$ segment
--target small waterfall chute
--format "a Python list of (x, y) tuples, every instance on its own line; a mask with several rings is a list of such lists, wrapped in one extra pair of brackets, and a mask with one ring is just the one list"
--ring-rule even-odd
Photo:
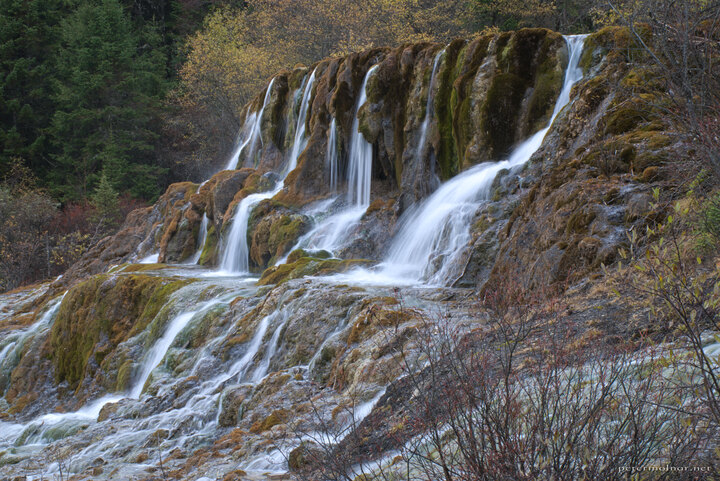
[[(316, 250), (326, 250), (330, 252), (335, 252), (341, 248), (353, 226), (357, 224), (370, 204), (371, 176), (373, 156), (371, 144), (366, 141), (359, 129), (359, 122), (358, 113), (367, 100), (366, 86), (369, 80), (379, 66), (375, 65), (368, 70), (363, 80), (356, 105), (348, 156), (348, 189), (346, 198), (349, 205), (343, 209), (317, 222), (314, 228), (300, 239), (291, 251), (298, 248), (306, 248)], [(338, 171), (338, 151), (336, 143), (337, 128), (335, 119), (333, 119), (330, 126), (326, 156), (326, 166), (330, 174), (330, 185), (333, 190), (337, 187)]]
[(294, 140), (287, 166), (283, 173), (282, 178), (275, 182), (274, 187), (270, 190), (249, 195), (240, 201), (236, 208), (231, 227), (226, 239), (223, 243), (220, 267), (220, 272), (230, 274), (250, 274), (249, 251), (247, 236), (248, 221), (253, 208), (263, 200), (272, 198), (282, 190), (284, 180), (291, 171), (296, 167), (298, 158), (306, 143), (305, 128), (305, 122), (309, 107), (315, 75), (313, 70), (305, 84), (296, 129)]
[(427, 151), (427, 133), (429, 125), (434, 113), (433, 110), (433, 103), (434, 99), (433, 90), (434, 82), (438, 67), (445, 51), (444, 49), (437, 53), (434, 60), (428, 87), (428, 92), (425, 111), (425, 116), (421, 125), (420, 134), (417, 149), (417, 154), (424, 158)]
[(210, 220), (204, 212), (198, 234), (198, 238), (197, 249), (194, 255), (189, 259), (188, 264), (197, 264), (202, 254), (207, 237), (209, 221)]
[(315, 83), (315, 70), (313, 70), (308, 79), (306, 79), (296, 126), (294, 139), (286, 171), (286, 175), (297, 167), (297, 162), (300, 155), (307, 145), (306, 130), (306, 121), (312, 95), (312, 89)]
[(454, 177), (442, 185), (419, 205), (408, 210), (401, 219), (399, 229), (393, 240), (387, 257), (375, 272), (360, 269), (337, 277), (362, 283), (403, 284), (422, 282), (431, 285), (444, 285), (450, 282), (453, 268), (468, 247), (471, 221), (481, 202), (488, 199), (493, 181), (501, 170), (516, 168), (526, 163), (542, 144), (544, 138), (559, 113), (570, 101), (570, 92), (574, 84), (582, 78), (582, 70), (578, 66), (582, 51), (585, 36), (565, 36), (569, 54), (569, 60), (565, 72), (563, 86), (557, 100), (550, 120), (545, 127), (520, 144), (511, 154), (507, 160), (480, 164)]
[(243, 142), (238, 142), (238, 145), (231, 156), (225, 170), (233, 170), (237, 168), (240, 156), (244, 152), (246, 148), (248, 149), (246, 157), (249, 161), (254, 159), (258, 139), (262, 140), (261, 135), (262, 118), (271, 97), (273, 87), (275, 79), (274, 77), (270, 82), (266, 90), (262, 106), (260, 110), (256, 113), (252, 113), (247, 116), (245, 124), (251, 127)]
[(327, 146), (325, 161), (325, 167), (331, 193), (337, 191), (338, 177), (338, 160), (339, 154), (337, 142), (337, 123), (335, 118), (333, 117), (328, 131)]
[(368, 81), (379, 66), (375, 65), (369, 69), (364, 78), (360, 91), (359, 96), (355, 109), (355, 114), (350, 141), (348, 168), (348, 201), (358, 207), (363, 206), (367, 207), (370, 203), (371, 177), (372, 167), (372, 145), (367, 141), (359, 130), (359, 112), (362, 107), (367, 101), (367, 93), (366, 89)]

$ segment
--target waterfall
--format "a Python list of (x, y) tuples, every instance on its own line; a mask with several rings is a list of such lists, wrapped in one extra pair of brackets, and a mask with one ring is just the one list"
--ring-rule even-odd
[[(337, 251), (343, 244), (351, 228), (360, 220), (370, 203), (371, 174), (372, 162), (372, 145), (366, 141), (359, 131), (359, 123), (358, 112), (367, 100), (366, 86), (369, 79), (376, 69), (377, 65), (370, 68), (364, 77), (355, 108), (355, 113), (349, 147), (348, 185), (347, 200), (350, 206), (317, 222), (314, 228), (302, 237), (290, 251), (299, 248), (306, 248), (317, 250)], [(332, 119), (329, 131), (325, 163), (330, 176), (330, 185), (332, 190), (336, 189), (338, 176), (337, 128), (335, 119)]]
[(246, 119), (245, 124), (250, 126), (250, 131), (242, 143), (239, 142), (237, 147), (231, 156), (225, 170), (233, 170), (237, 168), (240, 154), (248, 147), (247, 159), (252, 159), (254, 158), (257, 141), (260, 137), (263, 115), (271, 97), (273, 85), (275, 80), (273, 77), (268, 86), (264, 98), (262, 106), (259, 112), (250, 114)]
[[(250, 269), (249, 260), (249, 249), (247, 237), (248, 222), (253, 208), (263, 200), (271, 198), (282, 190), (284, 178), (296, 167), (297, 159), (304, 148), (306, 143), (305, 128), (305, 121), (309, 107), (310, 99), (316, 71), (313, 71), (305, 84), (297, 123), (296, 132), (287, 167), (284, 172), (281, 179), (277, 181), (271, 190), (259, 193), (251, 194), (240, 201), (236, 208), (229, 233), (222, 249), (222, 258), (219, 271), (230, 274), (249, 274)], [(266, 104), (268, 99), (266, 94)]]
[(206, 214), (204, 212), (198, 235), (198, 243), (196, 252), (188, 262), (188, 264), (197, 264), (200, 259), (206, 241), (208, 229), (209, 220)]
[(306, 83), (303, 93), (302, 99), (296, 126), (294, 140), (286, 172), (289, 173), (297, 167), (297, 161), (300, 154), (307, 145), (306, 132), (306, 119), (309, 108), (312, 91), (315, 81), (315, 70), (313, 70)]
[(262, 361), (256, 368), (251, 378), (253, 383), (259, 383), (268, 373), (270, 364), (277, 350), (279, 339), (284, 329), (290, 318), (286, 309), (281, 311), (283, 319), (282, 321), (275, 330), (271, 339), (266, 349), (266, 352)]
[[(83, 467), (99, 458), (109, 462), (107, 467), (137, 465), (138, 470), (147, 468), (143, 463), (126, 461), (140, 450), (153, 449), (148, 443), (153, 433), (167, 430), (168, 438), (156, 450), (160, 459), (176, 448), (189, 454), (226, 433), (219, 425), (223, 396), (261, 384), (272, 369), (295, 369), (294, 374), (312, 371), (326, 346), (332, 347), (356, 315), (360, 308), (348, 307), (334, 330), (317, 341), (307, 366), (299, 366), (308, 356), (291, 360), (293, 343), (305, 342), (297, 332), (308, 327), (291, 324), (311, 313), (301, 313), (302, 306), (325, 300), (307, 296), (282, 298), (265, 307), (251, 299), (257, 292), (236, 279), (214, 280), (209, 284), (192, 278), (191, 283), (172, 294), (156, 319), (117, 352), (135, 356), (135, 374), (127, 391), (109, 393), (71, 413), (48, 413), (21, 425), (0, 421), (0, 451), (40, 449), (60, 438), (80, 433), (77, 439), (61, 442), (78, 450), (72, 469)], [(517, 147), (508, 160), (478, 165), (448, 181), (422, 203), (406, 211), (383, 266), (376, 273), (415, 282), (446, 283), (452, 274), (450, 268), (469, 246), (471, 222), (481, 202), (489, 197), (491, 183), (500, 170), (523, 165), (540, 146), (554, 119), (570, 99), (570, 90), (583, 74), (577, 67), (584, 37), (566, 37), (570, 55), (563, 86), (548, 125)], [(299, 242), (300, 246), (333, 250), (340, 248), (369, 205), (373, 147), (359, 133), (357, 112), (367, 100), (366, 86), (375, 66), (366, 73), (356, 105), (349, 147), (348, 195), (325, 200), (304, 212), (324, 220)], [(269, 191), (249, 195), (237, 204), (227, 233), (223, 238), (220, 269), (234, 273), (249, 272), (248, 221), (255, 205), (277, 194), (307, 144), (306, 128), (315, 77), (313, 70), (293, 97), (297, 108), (298, 92), (302, 90), (294, 139), (282, 173)], [(47, 332), (59, 309), (62, 298), (51, 301), (37, 322), (0, 340), (0, 377), (36, 337), (37, 333)], [(260, 111), (246, 115), (246, 126), (227, 168), (236, 168), (240, 155), (255, 158), (262, 118), (273, 84), (271, 80)], [(433, 87), (443, 51), (435, 56), (416, 154), (426, 155), (428, 130), (433, 117)], [(338, 144), (336, 119), (332, 119), (327, 135), (326, 167), (331, 189), (336, 190), (338, 182)], [(369, 414), (386, 390), (381, 389), (369, 401), (352, 404), (356, 423)], [(199, 260), (207, 235), (209, 220), (205, 214), (199, 228), (197, 251), (191, 258), (193, 263)], [(95, 423), (105, 405), (122, 400), (111, 420)], [(326, 214), (335, 200), (342, 209), (333, 215)], [(130, 480), (124, 471), (108, 475)], [(257, 309), (257, 318), (245, 316), (249, 309)], [(150, 332), (158, 332), (147, 344), (143, 343)], [(152, 384), (151, 394), (143, 394), (144, 386)], [(272, 461), (271, 457), (258, 449), (258, 455)], [(215, 317), (221, 304), (227, 311)], [(186, 267), (191, 277), (198, 271)], [(156, 253), (145, 261), (157, 260)]]
[(421, 128), (419, 140), (417, 148), (417, 154), (423, 158), (427, 150), (427, 130), (433, 115), (433, 108), (432, 110), (434, 96), (432, 95), (432, 91), (435, 77), (440, 60), (445, 51), (443, 48), (435, 57), (431, 74), (428, 86), (427, 103), (426, 101), (425, 116)]
[(257, 112), (249, 112), (249, 107), (246, 115), (245, 122), (238, 137), (238, 140), (229, 158), (224, 170), (236, 170), (240, 154), (252, 139), (256, 128), (259, 124), (259, 116)]
[(348, 201), (355, 204), (358, 207), (364, 206), (366, 209), (370, 202), (371, 175), (372, 163), (372, 145), (365, 140), (361, 132), (359, 132), (359, 119), (358, 114), (360, 109), (365, 103), (367, 99), (366, 85), (370, 77), (377, 68), (377, 64), (369, 69), (365, 76), (361, 87), (359, 97), (355, 109), (355, 117), (353, 123), (350, 143), (348, 173)]
[(147, 353), (144, 359), (141, 367), (140, 374), (136, 379), (130, 391), (130, 397), (135, 398), (139, 398), (145, 385), (153, 370), (158, 366), (165, 356), (168, 350), (178, 335), (190, 322), (195, 316), (206, 312), (216, 305), (222, 302), (222, 298), (218, 297), (201, 304), (196, 310), (182, 312), (174, 317), (170, 322), (161, 337), (155, 342), (153, 346)]
[(378, 271), (373, 273), (359, 270), (352, 274), (355, 279), (361, 282), (399, 283), (403, 284), (421, 282), (433, 285), (450, 283), (453, 266), (468, 247), (471, 236), (470, 229), (471, 221), (481, 202), (489, 199), (491, 186), (496, 176), (501, 170), (514, 168), (525, 164), (541, 145), (545, 136), (558, 114), (570, 102), (570, 92), (574, 84), (582, 78), (582, 70), (578, 67), (585, 36), (565, 36), (570, 58), (565, 72), (563, 86), (557, 100), (550, 120), (545, 127), (520, 144), (506, 160), (479, 164), (446, 182), (419, 205), (408, 210), (400, 220), (400, 229), (394, 238), (388, 255)]
[(337, 189), (338, 173), (338, 156), (337, 133), (337, 125), (336, 120), (334, 117), (331, 122), (328, 134), (326, 155), (325, 162), (326, 174), (327, 172), (331, 192), (335, 192)]
[(36, 335), (45, 331), (51, 326), (55, 319), (65, 293), (57, 299), (50, 302), (48, 307), (44, 314), (34, 323), (25, 329), (11, 332), (4, 338), (0, 341), (8, 343), (0, 349), (0, 378), (9, 377), (12, 371), (16, 366), (20, 359), (27, 343), (33, 339)]
[(249, 274), (249, 248), (247, 236), (248, 223), (252, 209), (263, 200), (271, 198), (279, 192), (282, 188), (282, 182), (276, 182), (275, 186), (272, 190), (249, 195), (240, 201), (231, 222), (231, 227), (222, 250), (223, 254), (219, 270), (226, 273), (237, 274)]

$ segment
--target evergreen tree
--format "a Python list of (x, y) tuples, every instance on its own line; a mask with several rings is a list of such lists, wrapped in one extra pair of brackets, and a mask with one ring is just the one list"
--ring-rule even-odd
[(49, 168), (48, 143), (45, 129), (49, 126), (54, 108), (51, 96), (51, 79), (53, 75), (54, 55), (60, 33), (59, 24), (71, 4), (60, 0), (1, 0), (0, 5), (0, 175), (7, 174), (14, 159), (20, 158), (36, 175), (43, 176)]
[(96, 220), (104, 226), (113, 226), (119, 219), (120, 212), (118, 198), (118, 194), (112, 186), (104, 172), (103, 172), (92, 196), (92, 204), (96, 211)]
[(110, 182), (118, 189), (129, 192), (136, 197), (151, 198), (159, 192), (159, 178), (165, 170), (154, 165), (154, 145), (158, 135), (159, 100), (166, 89), (166, 53), (157, 47), (161, 42), (154, 28), (149, 25), (136, 34), (129, 17), (118, 0), (92, 0), (81, 5), (62, 25), (62, 41), (57, 56), (57, 79), (54, 84), (57, 108), (49, 131), (57, 151), (54, 157), (57, 164), (53, 179), (57, 195), (67, 200), (87, 196), (88, 190), (98, 179), (98, 173), (105, 168)]

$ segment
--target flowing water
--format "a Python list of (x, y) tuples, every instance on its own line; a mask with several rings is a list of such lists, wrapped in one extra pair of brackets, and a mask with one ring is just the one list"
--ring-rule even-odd
[[(372, 165), (372, 145), (366, 141), (359, 129), (359, 112), (367, 100), (366, 88), (368, 81), (377, 68), (377, 65), (370, 68), (364, 77), (355, 107), (355, 112), (349, 148), (347, 205), (343, 206), (338, 212), (318, 218), (312, 230), (303, 236), (290, 251), (300, 248), (315, 250), (325, 250), (332, 253), (337, 252), (347, 239), (353, 227), (358, 223), (370, 204), (371, 177)], [(335, 119), (332, 119), (330, 128), (326, 156), (326, 167), (329, 172), (331, 190), (335, 190), (337, 186), (338, 170), (338, 149), (336, 143), (337, 128)]]
[(363, 135), (359, 130), (359, 111), (366, 102), (367, 98), (366, 86), (368, 81), (379, 66), (375, 65), (369, 69), (364, 78), (356, 106), (350, 141), (348, 169), (348, 201), (358, 207), (365, 206), (369, 206), (370, 202), (371, 177), (372, 165), (372, 145), (366, 141)]
[(578, 66), (585, 36), (567, 36), (566, 40), (570, 58), (566, 68), (562, 90), (557, 100), (550, 120), (545, 127), (520, 144), (506, 160), (479, 164), (447, 181), (419, 205), (408, 210), (402, 217), (399, 229), (393, 240), (389, 253), (382, 265), (374, 272), (359, 269), (348, 275), (339, 278), (364, 283), (406, 284), (419, 282), (432, 285), (444, 285), (452, 281), (450, 275), (454, 264), (469, 246), (471, 220), (481, 203), (489, 199), (492, 183), (500, 171), (518, 167), (526, 163), (542, 144), (544, 138), (558, 114), (570, 102), (570, 92), (574, 84), (582, 78), (582, 71)]
[(256, 151), (258, 139), (262, 140), (261, 137), (261, 130), (263, 115), (271, 97), (273, 87), (275, 79), (273, 77), (268, 86), (264, 98), (262, 106), (259, 112), (250, 114), (246, 119), (245, 124), (250, 127), (244, 141), (240, 142), (231, 156), (225, 170), (233, 170), (237, 168), (240, 157), (247, 147), (246, 159), (246, 163), (249, 167), (254, 164), (254, 159)]
[(441, 58), (445, 51), (443, 48), (435, 57), (428, 87), (428, 92), (425, 111), (425, 116), (421, 128), (417, 151), (419, 156), (424, 157), (427, 151), (427, 130), (434, 113), (432, 108), (434, 99), (433, 90), (434, 82), (436, 74)]
[(297, 165), (297, 161), (301, 153), (305, 148), (307, 144), (306, 133), (306, 123), (307, 115), (310, 105), (310, 101), (312, 93), (312, 89), (315, 83), (315, 69), (306, 80), (296, 126), (294, 139), (286, 171), (288, 173), (295, 169)]
[[(230, 230), (223, 241), (221, 262), (219, 268), (220, 273), (226, 275), (250, 275), (249, 250), (247, 235), (248, 222), (253, 208), (263, 200), (272, 198), (282, 190), (284, 180), (287, 176), (297, 165), (297, 160), (307, 141), (305, 137), (307, 112), (308, 112), (315, 76), (314, 70), (305, 84), (291, 153), (281, 179), (275, 182), (274, 187), (268, 191), (252, 194), (244, 198), (236, 207)], [(268, 98), (266, 94), (266, 102)]]
[[(185, 276), (189, 284), (175, 292), (145, 330), (125, 342), (129, 348), (139, 350), (128, 389), (99, 396), (73, 412), (45, 414), (23, 423), (0, 422), (0, 456), (41, 457), (48, 444), (65, 439), (78, 439), (71, 471), (82, 471), (96, 459), (125, 459), (115, 477), (128, 480), (155, 462), (126, 462), (146, 447), (153, 433), (165, 432), (157, 447), (159, 456), (166, 457), (176, 449), (191, 451), (214, 442), (221, 427), (221, 410), (224, 401), (237, 390), (258, 388), (282, 365), (297, 379), (312, 379), (321, 366), (326, 346), (345, 344), (340, 334), (350, 327), (362, 306), (362, 298), (349, 289), (347, 306), (335, 317), (333, 324), (319, 323), (314, 329), (324, 329), (309, 351), (289, 357), (288, 350), (298, 340), (287, 334), (303, 307), (316, 301), (312, 293), (287, 291), (274, 301), (274, 308), (261, 311), (253, 322), (228, 314), (233, 308), (243, 313), (262, 308), (267, 298), (256, 306), (249, 300), (259, 291), (252, 279), (224, 278), (222, 270), (235, 274), (248, 272), (247, 222), (254, 205), (279, 193), (283, 183), (280, 179), (270, 191), (250, 195), (239, 203), (222, 247), (221, 271), (212, 272), (213, 278), (193, 278), (193, 268), (177, 266), (176, 277)], [(557, 114), (569, 101), (570, 88), (583, 75), (577, 67), (584, 37), (567, 37), (570, 56), (563, 87), (548, 126), (521, 144), (506, 161), (479, 165), (451, 179), (423, 202), (406, 213), (383, 266), (375, 271), (357, 271), (347, 277), (352, 283), (375, 282), (440, 284), (447, 283), (449, 265), (468, 247), (470, 222), (480, 203), (488, 197), (492, 181), (500, 170), (521, 166), (538, 149)], [(375, 66), (366, 73), (358, 101), (349, 152), (348, 194), (319, 203), (306, 213), (318, 216), (337, 203), (341, 212), (328, 216), (299, 244), (313, 248), (337, 248), (369, 206), (372, 148), (358, 131), (357, 112), (366, 101), (365, 88)], [(59, 309), (62, 297), (52, 301), (35, 324), (5, 336), (0, 343), (0, 382), (18, 360), (23, 346), (48, 333)], [(306, 143), (305, 126), (315, 77), (313, 71), (304, 84), (293, 145), (282, 178), (294, 167)], [(236, 467), (251, 470), (284, 470), (286, 453), (277, 450), (260, 452), (250, 461)], [(249, 130), (234, 159), (234, 163), (246, 147), (252, 153), (259, 134), (261, 111), (248, 117)], [(365, 401), (354, 404), (355, 422), (368, 415), (385, 391), (381, 385)], [(328, 160), (331, 181), (337, 181), (337, 151), (334, 119), (328, 134)], [(435, 57), (420, 140), (423, 146), (432, 114), (431, 95), (434, 77), (442, 52)], [(195, 261), (202, 251), (208, 220), (203, 218)], [(98, 421), (99, 414), (113, 405), (117, 416), (107, 421)], [(201, 347), (192, 347), (193, 334), (208, 329)], [(268, 101), (272, 81), (265, 96), (263, 110)], [(109, 276), (132, 275), (112, 271)], [(48, 473), (59, 467), (48, 463)], [(236, 305), (248, 302), (244, 311)], [(231, 338), (239, 332), (246, 337)], [(183, 380), (193, 381), (184, 388)], [(294, 335), (306, 335), (295, 330)]]
[(338, 165), (339, 149), (337, 143), (337, 125), (336, 120), (334, 117), (331, 122), (328, 135), (326, 156), (325, 161), (325, 167), (330, 187), (330, 191), (333, 192), (337, 191), (338, 177)]
[(189, 264), (197, 264), (202, 254), (205, 244), (207, 238), (209, 219), (204, 212), (198, 234), (197, 252), (186, 262)]

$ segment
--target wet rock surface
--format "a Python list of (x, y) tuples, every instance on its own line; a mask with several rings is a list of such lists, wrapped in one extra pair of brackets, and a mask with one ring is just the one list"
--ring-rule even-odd
[[(154, 206), (131, 213), (119, 233), (100, 242), (59, 280), (0, 297), (0, 432), (17, 440), (0, 449), (0, 476), (35, 475), (59, 460), (71, 467), (75, 479), (288, 479), (287, 470), (308, 470), (318, 448), (307, 438), (320, 432), (344, 433), (357, 419), (362, 442), (338, 436), (339, 449), (357, 463), (379, 456), (418, 433), (402, 423), (415, 389), (403, 380), (404, 368), (423, 369), (420, 345), (428, 328), (459, 327), (473, 343), (493, 345), (486, 329), (491, 315), (482, 300), (509, 280), (530, 289), (550, 286), (569, 306), (562, 316), (582, 342), (628, 337), (643, 326), (643, 310), (611, 299), (597, 277), (626, 243), (628, 230), (640, 230), (663, 214), (653, 203), (652, 188), (671, 184), (668, 161), (686, 151), (672, 142), (658, 118), (638, 116), (638, 70), (620, 53), (618, 32), (609, 29), (589, 37), (580, 64), (585, 75), (528, 163), (498, 170), (486, 196), (465, 204), (467, 237), (452, 254), (443, 250), (452, 231), (442, 226), (420, 282), (386, 282), (377, 276), (407, 218), (447, 180), (502, 157), (550, 120), (568, 60), (568, 49), (561, 35), (542, 29), (525, 30), (456, 40), (445, 46), (426, 43), (370, 50), (277, 74), (270, 87), (251, 102), (252, 112), (262, 109), (257, 149), (241, 151), (237, 170), (220, 171), (204, 184), (174, 183)], [(352, 126), (356, 116), (362, 137), (372, 146), (371, 199), (332, 251), (300, 244), (317, 225), (350, 207), (345, 183)], [(254, 274), (230, 275), (209, 270), (219, 265), (228, 233), (244, 198), (277, 189), (277, 193), (253, 205), (248, 213), (247, 256)], [(300, 109), (299, 88), (314, 69), (306, 122), (306, 143), (292, 172), (285, 172)], [(328, 143), (332, 119), (337, 125), (338, 185), (330, 184)], [(372, 66), (378, 67), (367, 83), (367, 103), (355, 109), (363, 81)], [(424, 280), (442, 270), (441, 282), (423, 286)], [(208, 218), (205, 242), (199, 238), (203, 217)], [(185, 262), (197, 254), (199, 265), (164, 265)], [(161, 264), (136, 264), (154, 254)]]

